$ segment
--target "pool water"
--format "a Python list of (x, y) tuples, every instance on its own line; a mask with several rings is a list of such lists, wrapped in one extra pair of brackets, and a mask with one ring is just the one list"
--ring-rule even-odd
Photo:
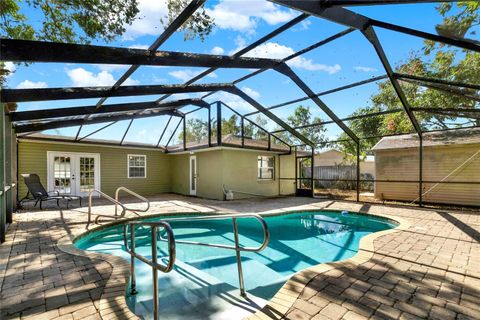
[[(174, 270), (167, 274), (159, 273), (159, 306), (161, 319), (189, 318), (194, 319), (233, 319), (231, 311), (232, 306), (239, 310), (235, 314), (240, 318), (259, 308), (278, 291), (291, 275), (298, 271), (321, 263), (346, 259), (355, 255), (358, 250), (360, 240), (364, 235), (393, 228), (397, 225), (391, 221), (377, 217), (356, 214), (327, 211), (311, 211), (269, 217), (265, 217), (271, 237), (267, 248), (260, 252), (242, 252), (242, 263), (244, 278), (248, 299), (240, 298), (238, 287), (238, 276), (235, 251), (231, 250), (177, 243), (177, 256)], [(170, 222), (176, 239), (212, 243), (235, 245), (231, 219), (208, 221), (203, 220)], [(88, 234), (75, 242), (75, 246), (81, 249), (121, 256), (129, 261), (130, 257), (124, 250), (122, 224)], [(132, 311), (143, 318), (148, 319), (152, 318), (152, 272), (149, 266), (138, 260), (135, 262), (137, 281), (137, 295), (129, 295), (127, 290), (127, 302)], [(238, 219), (239, 239), (242, 246), (258, 247), (263, 240), (262, 227), (255, 218)], [(150, 233), (148, 229), (136, 229), (136, 251), (146, 257), (151, 259)], [(159, 261), (166, 258), (167, 247), (165, 242), (158, 242)], [(149, 220), (151, 221), (168, 219), (168, 216)]]

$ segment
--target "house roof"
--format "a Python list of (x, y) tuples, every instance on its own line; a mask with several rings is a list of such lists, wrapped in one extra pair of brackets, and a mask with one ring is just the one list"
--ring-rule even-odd
[[(263, 149), (268, 150), (268, 140), (258, 140), (251, 138), (244, 137), (244, 145), (246, 148)], [(222, 137), (222, 144), (226, 146), (242, 146), (242, 140), (241, 136), (233, 135), (234, 134), (229, 134)], [(271, 150), (275, 151), (279, 151), (290, 152), (290, 147), (284, 144), (274, 143), (272, 138), (271, 146)], [(208, 145), (208, 139), (203, 139), (199, 141), (187, 142), (186, 149), (193, 148)], [(168, 146), (167, 151), (173, 151), (183, 149), (183, 143), (174, 145)], [(212, 144), (216, 146), (216, 139), (214, 142), (212, 138)]]
[[(75, 141), (74, 137), (68, 136), (56, 135), (40, 133), (34, 133), (24, 137), (26, 139), (31, 139), (46, 140), (64, 142), (73, 142)], [(247, 148), (268, 150), (268, 140), (257, 140), (245, 137), (244, 142), (244, 146)], [(240, 147), (242, 142), (241, 137), (230, 134), (222, 137), (222, 143), (226, 146), (236, 146)], [(81, 141), (87, 143), (92, 143), (110, 145), (115, 145), (119, 146), (119, 140), (112, 140), (88, 138)], [(286, 145), (271, 142), (271, 150), (274, 151), (289, 152), (290, 148)], [(145, 143), (135, 142), (126, 142), (121, 146), (130, 147), (144, 147), (151, 148), (155, 147), (154, 145)], [(187, 149), (209, 145), (207, 139), (202, 139), (201, 141), (189, 142), (187, 144)], [(168, 147), (168, 151), (175, 151), (183, 149), (183, 143), (174, 145)], [(217, 142), (212, 140), (212, 144), (215, 146)]]
[[(467, 129), (462, 129), (446, 131), (442, 131), (426, 133), (423, 134), (423, 146), (426, 147), (450, 145), (480, 144), (480, 128), (465, 128)], [(392, 149), (419, 148), (419, 138), (417, 134), (407, 134), (405, 135), (394, 136), (388, 137), (384, 137), (371, 149), (375, 151)]]

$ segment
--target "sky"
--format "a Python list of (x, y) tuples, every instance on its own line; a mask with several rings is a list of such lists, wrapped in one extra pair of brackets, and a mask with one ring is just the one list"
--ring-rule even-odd
[[(261, 0), (218, 0), (206, 2), (207, 13), (214, 18), (216, 26), (211, 34), (202, 42), (198, 39), (185, 41), (182, 33), (177, 32), (161, 46), (161, 50), (230, 55), (294, 18), (301, 13)], [(315, 93), (385, 74), (383, 68), (372, 47), (359, 32), (355, 31), (337, 40), (292, 60), (288, 64)], [(43, 88), (85, 86), (110, 86), (127, 70), (128, 66), (51, 63), (37, 63), (26, 66), (7, 63), (7, 67), (14, 71), (7, 79), (7, 87), (12, 88)], [(257, 57), (282, 58), (345, 29), (345, 27), (314, 17), (310, 17), (289, 30), (284, 32), (245, 55)], [(435, 4), (416, 4), (412, 5), (392, 5), (361, 7), (352, 7), (348, 9), (372, 18), (428, 32), (435, 33), (435, 25), (441, 22), (441, 17), (435, 9)], [(126, 33), (110, 43), (97, 41), (93, 44), (146, 49), (164, 30), (159, 18), (166, 16), (167, 9), (164, 1), (139, 0), (139, 18), (131, 25), (126, 26)], [(285, 76), (270, 70), (240, 83), (237, 86), (266, 107), (305, 96), (303, 92)], [(180, 84), (201, 72), (204, 68), (162, 67), (142, 66), (126, 81), (124, 85), (170, 84)], [(377, 90), (377, 82), (320, 97), (339, 117), (347, 117), (358, 108), (370, 105), (370, 98)], [(407, 59), (412, 52), (423, 48), (423, 39), (377, 28), (377, 33), (392, 65), (396, 66)], [(124, 141), (156, 144), (168, 119), (168, 115), (134, 120)], [(54, 108), (95, 105), (98, 99), (20, 103), (18, 111)], [(217, 83), (230, 82), (253, 71), (238, 69), (219, 69), (197, 83)], [(217, 93), (206, 98), (207, 102), (222, 101), (242, 114), (256, 110), (236, 96), (224, 93)], [(120, 141), (130, 121), (121, 121), (89, 137)], [(104, 105), (112, 103), (152, 101), (160, 96), (139, 96), (133, 97), (109, 98)], [(324, 120), (331, 120), (313, 102), (305, 101), (302, 105), (310, 107), (312, 118), (319, 117)], [(296, 103), (273, 111), (279, 118), (286, 119), (300, 103)], [(47, 133), (75, 136), (78, 126), (47, 131)], [(342, 131), (335, 124), (327, 126), (326, 135), (334, 141)], [(165, 144), (179, 121), (175, 118), (171, 121), (161, 144)], [(23, 11), (32, 23), (38, 21), (38, 13), (24, 6)], [(83, 126), (80, 137), (85, 136), (106, 124)], [(203, 110), (190, 114), (189, 118), (205, 119), (207, 113)], [(176, 94), (169, 99), (198, 97), (202, 94)], [(277, 125), (268, 120), (267, 129), (273, 130)], [(194, 109), (189, 106), (181, 110), (186, 111)]]

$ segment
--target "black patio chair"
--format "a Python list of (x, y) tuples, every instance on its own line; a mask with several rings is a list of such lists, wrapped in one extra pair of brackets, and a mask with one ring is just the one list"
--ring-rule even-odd
[(28, 189), (28, 191), (26, 195), (20, 202), (27, 200), (35, 200), (35, 207), (40, 202), (40, 209), (42, 209), (42, 203), (45, 201), (56, 200), (58, 207), (60, 200), (67, 200), (67, 208), (68, 210), (70, 201), (75, 200), (79, 200), (80, 208), (82, 205), (82, 198), (78, 196), (65, 195), (61, 195), (58, 191), (46, 191), (42, 184), (38, 175), (36, 174), (21, 174)]

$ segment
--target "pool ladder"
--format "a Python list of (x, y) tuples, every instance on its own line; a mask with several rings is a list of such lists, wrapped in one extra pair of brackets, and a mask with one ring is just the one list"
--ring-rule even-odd
[[(152, 268), (153, 280), (153, 315), (155, 320), (158, 320), (158, 271), (166, 273), (170, 272), (174, 267), (176, 255), (176, 243), (203, 246), (225, 249), (235, 250), (236, 256), (239, 281), (240, 295), (246, 297), (241, 259), (241, 252), (258, 252), (264, 250), (268, 245), (270, 238), (270, 234), (265, 220), (259, 214), (229, 214), (227, 215), (195, 216), (191, 217), (171, 218), (156, 222), (128, 221), (124, 223), (124, 240), (125, 250), (131, 255), (131, 294), (136, 294), (135, 265), (134, 263), (136, 258), (147, 264)], [(173, 229), (169, 222), (187, 222), (211, 220), (223, 220), (231, 218), (234, 236), (234, 246), (230, 245), (200, 242), (180, 240), (175, 240)], [(258, 247), (244, 247), (240, 246), (237, 219), (253, 218), (259, 221), (263, 232), (263, 243)], [(151, 238), (152, 259), (149, 259), (135, 251), (135, 226), (150, 227)], [(168, 242), (168, 262), (165, 264), (158, 263), (157, 248), (157, 240)], [(130, 238), (130, 248), (128, 245), (128, 238)], [(130, 228), (130, 237), (127, 235)], [(159, 233), (159, 229), (164, 231)]]

